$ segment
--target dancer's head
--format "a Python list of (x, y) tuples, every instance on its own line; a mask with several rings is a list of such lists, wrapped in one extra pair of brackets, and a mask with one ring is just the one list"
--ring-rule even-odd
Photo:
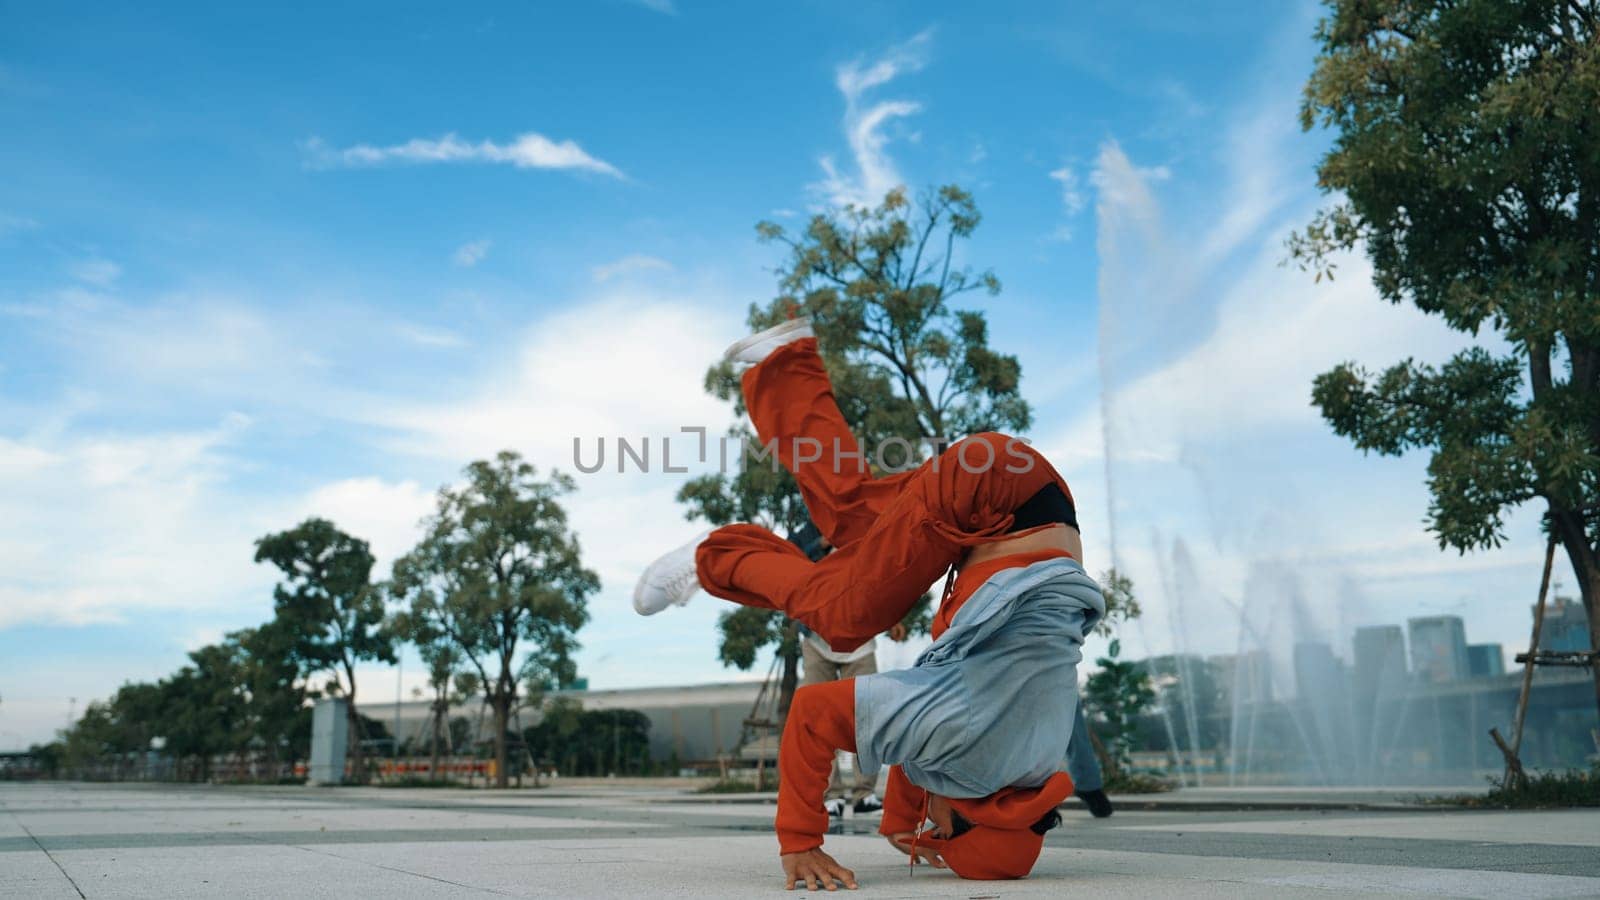
[(956, 874), (967, 879), (1012, 879), (1026, 877), (1031, 871), (1042, 849), (1044, 834), (1060, 823), (1060, 816), (1055, 807), (1072, 793), (1072, 782), (1065, 773), (1057, 773), (1041, 787), (1023, 790), (1009, 789), (988, 797), (969, 800), (950, 800), (936, 796), (929, 797), (928, 815), (935, 825), (933, 836), (919, 839), (919, 843), (937, 851)]

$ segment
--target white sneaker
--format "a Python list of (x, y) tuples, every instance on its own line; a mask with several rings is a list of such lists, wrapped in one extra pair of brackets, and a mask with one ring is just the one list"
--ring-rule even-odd
[(845, 800), (841, 798), (825, 801), (825, 808), (830, 817), (839, 818), (843, 818), (845, 814), (846, 804)]
[(711, 532), (706, 530), (689, 542), (663, 555), (646, 568), (636, 585), (633, 600), (636, 611), (641, 615), (653, 615), (672, 605), (684, 606), (700, 587), (696, 570), (695, 553), (700, 544), (704, 542)]
[(794, 341), (814, 336), (811, 319), (800, 316), (736, 341), (725, 351), (724, 358), (725, 362), (757, 364), (778, 348)]

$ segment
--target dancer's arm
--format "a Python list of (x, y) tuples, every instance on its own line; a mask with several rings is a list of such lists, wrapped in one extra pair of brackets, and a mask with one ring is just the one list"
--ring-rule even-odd
[(884, 798), (884, 804), (879, 832), (883, 835), (890, 836), (915, 832), (921, 825), (925, 817), (924, 810), (926, 792), (910, 782), (899, 765), (893, 765), (889, 769)]
[(854, 678), (803, 687), (795, 693), (786, 722), (779, 755), (780, 784), (776, 825), (787, 889), (833, 889), (834, 879), (853, 890), (857, 886), (854, 874), (820, 849), (830, 818), (823, 804), (836, 750), (855, 751)]

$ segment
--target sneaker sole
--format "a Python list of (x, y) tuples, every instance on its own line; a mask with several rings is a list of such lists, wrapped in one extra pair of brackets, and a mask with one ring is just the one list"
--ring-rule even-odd
[(747, 349), (763, 341), (781, 336), (786, 333), (809, 328), (812, 323), (807, 316), (789, 320), (780, 324), (740, 339), (729, 346), (723, 355), (724, 362), (731, 362), (741, 353)]

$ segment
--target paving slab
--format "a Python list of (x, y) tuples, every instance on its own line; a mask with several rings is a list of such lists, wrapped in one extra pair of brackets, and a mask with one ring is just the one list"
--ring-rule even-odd
[[(782, 890), (770, 802), (758, 794), (707, 802), (681, 785), (636, 784), (521, 791), (253, 788), (0, 783), (0, 854), (0, 896), (7, 897), (474, 897), (749, 897)], [(1013, 882), (970, 882), (926, 868), (910, 876), (901, 856), (875, 835), (877, 817), (850, 815), (836, 823), (826, 847), (859, 876), (860, 896), (982, 898), (1086, 896), (1195, 898), (1334, 897), (1398, 894), (1468, 897), (1600, 897), (1600, 810), (1537, 813), (1244, 809), (1175, 808), (1149, 811), (1123, 807), (1111, 819), (1095, 820), (1070, 807), (1062, 827), (1051, 833), (1032, 878)]]

